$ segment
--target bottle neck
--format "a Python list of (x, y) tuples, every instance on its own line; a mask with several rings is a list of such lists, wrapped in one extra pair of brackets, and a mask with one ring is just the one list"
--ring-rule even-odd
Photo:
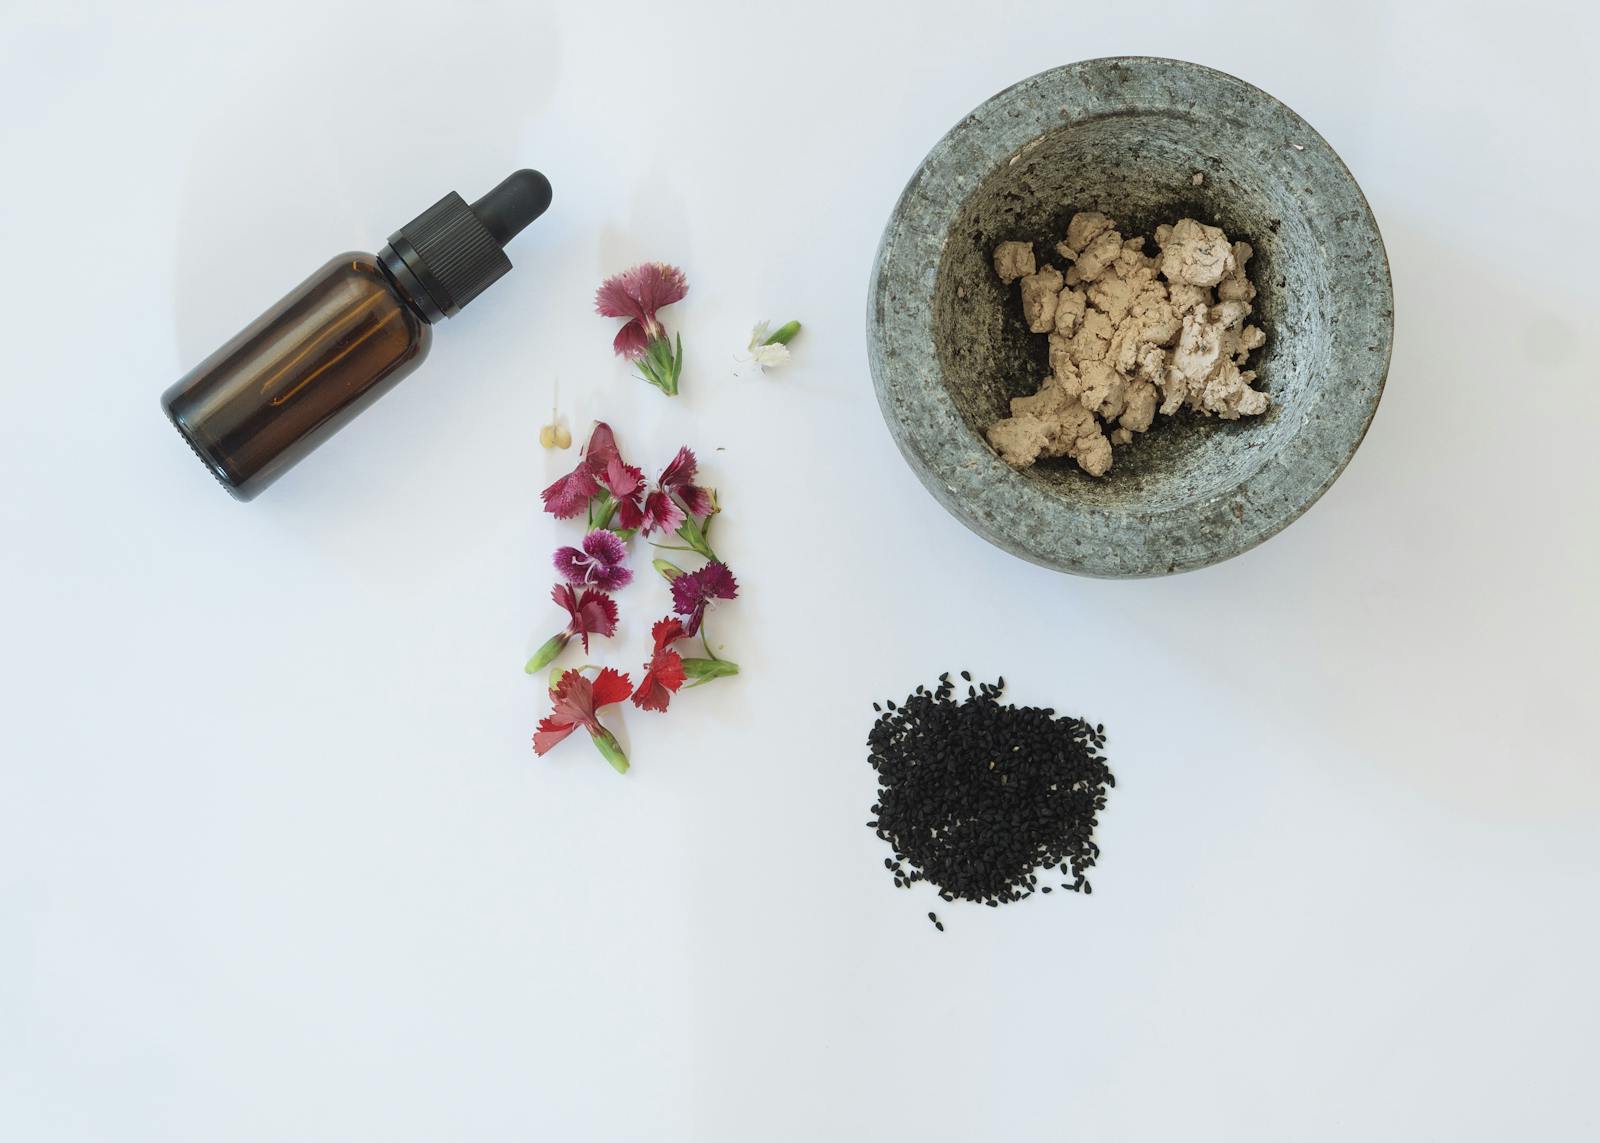
[[(414, 268), (416, 263), (413, 251), (396, 249), (396, 244), (392, 242), (378, 251), (377, 260), (385, 275), (402, 299), (425, 323), (432, 324), (450, 314), (441, 306), (428, 291), (424, 278)], [(409, 262), (404, 255), (409, 252), (413, 255)]]

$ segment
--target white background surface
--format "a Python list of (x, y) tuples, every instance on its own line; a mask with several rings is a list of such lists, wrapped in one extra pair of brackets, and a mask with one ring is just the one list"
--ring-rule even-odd
[[(109, 1140), (1472, 1140), (1593, 1138), (1597, 1022), (1596, 524), (1595, 21), (1577, 6), (1213, 5), (609, 5), (368, 3), (6, 4), (0, 70), (3, 238), (0, 457), (0, 1138), (21, 1143)], [(994, 90), (1058, 62), (1123, 52), (1182, 56), (1238, 73), (1293, 105), (1339, 149), (1370, 197), (1392, 259), (1398, 324), (1388, 391), (1369, 438), (1342, 479), (1305, 519), (1243, 559), (1159, 582), (1090, 582), (1022, 565), (968, 534), (925, 494), (892, 447), (870, 391), (863, 347), (864, 291), (879, 230), (903, 182), (940, 133)], [(518, 270), (440, 331), (426, 367), (251, 506), (224, 497), (159, 415), (160, 390), (334, 252), (370, 248), (449, 188), (473, 197), (522, 164), (550, 174), (556, 206), (510, 250)], [(536, 493), (559, 469), (534, 443), (556, 376), (573, 422), (610, 418), (631, 458), (658, 467), (680, 442), (699, 447), (727, 505), (720, 546), (746, 588), (716, 629), (745, 676), (681, 697), (668, 717), (624, 714), (635, 772), (620, 779), (579, 738), (537, 761), (528, 740), (543, 703), (521, 660), (554, 626), (548, 552), (577, 533), (538, 514)], [(1117, 776), (1093, 898), (1040, 898), (1000, 911), (946, 906), (891, 889), (869, 830), (868, 703), (960, 667), (1007, 675), (1015, 696), (1103, 719)], [(629, 379), (589, 301), (601, 276), (645, 257), (683, 264), (693, 291), (670, 315), (692, 356), (678, 402)], [(758, 383), (726, 376), (753, 320), (805, 320), (794, 368)], [(666, 592), (644, 576), (602, 661), (634, 670)]]

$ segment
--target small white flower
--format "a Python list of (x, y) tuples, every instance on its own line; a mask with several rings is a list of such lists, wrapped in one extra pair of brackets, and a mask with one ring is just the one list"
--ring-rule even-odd
[[(763, 375), (766, 370), (778, 367), (789, 361), (791, 354), (787, 344), (771, 340), (772, 334), (769, 321), (761, 321), (754, 326), (747, 347), (747, 354), (736, 358), (738, 365), (736, 372), (739, 376)], [(793, 337), (793, 330), (788, 335)]]

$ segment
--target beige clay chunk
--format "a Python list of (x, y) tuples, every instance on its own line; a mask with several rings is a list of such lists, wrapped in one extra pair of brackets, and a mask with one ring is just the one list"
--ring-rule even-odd
[(1065, 237), (1053, 248), (1067, 268), (1038, 265), (1032, 244), (1006, 241), (994, 249), (995, 272), (1007, 286), (1017, 281), (1029, 331), (1048, 335), (1050, 372), (1034, 395), (1011, 400), (1010, 414), (985, 430), (988, 441), (1007, 463), (1023, 468), (1045, 457), (1071, 457), (1088, 474), (1101, 476), (1112, 467), (1113, 447), (1126, 445), (1161, 417), (1187, 410), (1228, 420), (1261, 414), (1268, 406), (1267, 395), (1251, 387), (1256, 374), (1244, 368), (1250, 352), (1265, 343), (1265, 332), (1247, 322), (1256, 293), (1244, 270), (1253, 252), (1249, 244), (1231, 242), (1220, 229), (1188, 219), (1157, 227), (1154, 238), (1159, 254), (1148, 256), (1144, 238), (1124, 239), (1110, 218), (1098, 212), (1079, 212), (1069, 220)]
[(994, 251), (994, 263), (996, 272), (1004, 284), (1009, 285), (1021, 278), (1034, 274), (1037, 268), (1032, 244), (1012, 241), (999, 244)]

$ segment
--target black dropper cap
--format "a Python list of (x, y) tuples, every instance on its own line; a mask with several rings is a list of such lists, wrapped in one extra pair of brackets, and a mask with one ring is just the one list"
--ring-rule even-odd
[(453, 315), (512, 267), (502, 247), (548, 208), (553, 194), (548, 180), (538, 171), (525, 169), (516, 171), (470, 206), (454, 191), (397, 231), (379, 254), (382, 263), (430, 322)]

